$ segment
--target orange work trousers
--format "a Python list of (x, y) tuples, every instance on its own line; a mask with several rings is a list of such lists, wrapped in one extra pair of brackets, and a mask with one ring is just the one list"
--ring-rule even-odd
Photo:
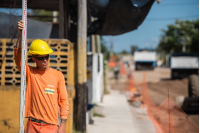
[(26, 125), (25, 129), (25, 133), (57, 133), (58, 127), (57, 125), (52, 125), (41, 123), (39, 123), (33, 122), (29, 120)]

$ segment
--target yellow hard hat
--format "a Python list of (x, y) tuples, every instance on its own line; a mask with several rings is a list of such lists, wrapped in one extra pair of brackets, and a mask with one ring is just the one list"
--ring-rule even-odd
[(49, 48), (48, 44), (44, 41), (39, 39), (35, 40), (31, 43), (29, 50), (29, 54), (39, 55), (43, 55), (52, 53), (54, 51), (50, 48)]

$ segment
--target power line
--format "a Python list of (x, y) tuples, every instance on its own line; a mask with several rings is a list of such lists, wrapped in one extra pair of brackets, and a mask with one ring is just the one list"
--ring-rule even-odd
[(162, 1), (162, 3), (167, 4), (182, 4), (182, 3), (186, 4), (190, 4), (195, 3), (193, 4), (197, 3), (196, 4), (200, 2), (198, 1), (194, 1), (190, 0), (189, 2), (187, 1), (179, 1), (181, 2), (177, 1), (179, 2), (175, 1), (166, 1), (164, 2), (161, 0), (160, 4)]
[(155, 21), (162, 21), (171, 20), (185, 18), (191, 18), (199, 16), (198, 14), (196, 15), (184, 16), (180, 17), (176, 17), (172, 18), (173, 17), (169, 18), (147, 18), (144, 20)]
[(161, 5), (161, 4), (158, 6), (192, 6), (190, 5), (194, 6), (198, 6), (200, 4), (194, 4), (190, 3), (192, 4), (169, 4)]
[(179, 3), (175, 3), (169, 2), (171, 3), (167, 3), (163, 4), (161, 3), (158, 5), (163, 6), (181, 6), (194, 5), (199, 5), (199, 3), (193, 2), (189, 2)]

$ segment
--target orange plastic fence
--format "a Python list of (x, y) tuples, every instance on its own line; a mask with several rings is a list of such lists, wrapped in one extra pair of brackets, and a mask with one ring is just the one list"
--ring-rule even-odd
[(136, 92), (137, 91), (135, 87), (134, 86), (134, 81), (132, 76), (129, 76), (128, 81), (128, 85), (126, 89), (124, 90), (128, 92), (129, 98), (128, 100), (133, 101), (134, 101), (134, 95)]
[(108, 65), (110, 67), (115, 67), (116, 66), (116, 62), (109, 62)]
[(121, 64), (120, 67), (120, 74), (122, 75), (126, 75), (126, 73), (125, 68), (123, 64)]
[(144, 74), (143, 93), (143, 100), (146, 105), (147, 111), (148, 114), (154, 124), (155, 129), (157, 133), (197, 133), (199, 132), (199, 128), (181, 109), (174, 101), (170, 96), (168, 93), (168, 98), (158, 107), (155, 105), (149, 94), (147, 85), (146, 84), (145, 80), (145, 76)]
[[(126, 68), (129, 69), (130, 73), (127, 75), (127, 73), (124, 74), (126, 74), (128, 78), (127, 88), (126, 86), (125, 91), (129, 92), (128, 93), (128, 100), (133, 101), (134, 101), (134, 95), (137, 91), (134, 85), (134, 79), (132, 73), (132, 69), (130, 68)], [(125, 70), (124, 66), (121, 66), (121, 70), (124, 69), (124, 72)], [(121, 74), (122, 76), (122, 73)]]

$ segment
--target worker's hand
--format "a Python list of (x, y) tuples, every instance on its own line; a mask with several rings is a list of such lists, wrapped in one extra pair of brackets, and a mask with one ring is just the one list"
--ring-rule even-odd
[(18, 28), (17, 26), (18, 33), (21, 38), (22, 35), (22, 29), (24, 28), (23, 21), (24, 20), (22, 20), (18, 22)]
[(57, 133), (65, 133), (65, 125), (61, 124), (57, 131)]

